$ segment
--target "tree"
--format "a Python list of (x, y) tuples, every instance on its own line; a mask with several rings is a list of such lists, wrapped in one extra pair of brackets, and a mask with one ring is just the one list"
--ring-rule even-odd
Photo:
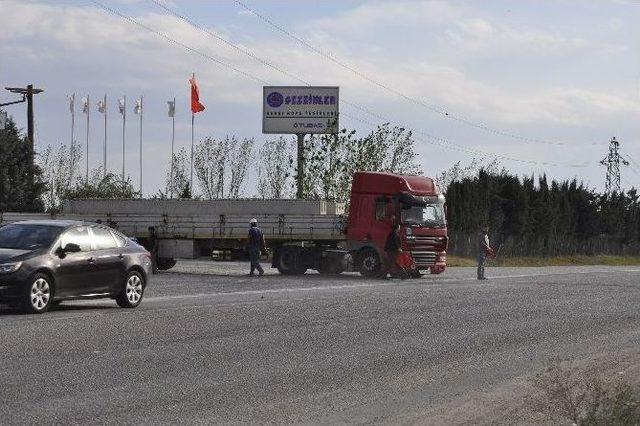
[(355, 131), (348, 131), (344, 128), (336, 135), (312, 136), (305, 145), (305, 169), (303, 187), (304, 198), (323, 199), (344, 202), (348, 201), (353, 174), (357, 171), (391, 172), (401, 174), (421, 174), (420, 168), (416, 161), (417, 155), (414, 149), (414, 141), (412, 137), (412, 132), (398, 127), (390, 128), (388, 123), (380, 126), (369, 134), (362, 138), (356, 138)]
[[(182, 198), (192, 198), (189, 180), (190, 180), (189, 172), (189, 163), (187, 157), (187, 153), (185, 149), (181, 148), (178, 153), (174, 153), (171, 161), (174, 166), (167, 171), (165, 181), (166, 182), (164, 196)], [(171, 171), (173, 168), (173, 176)]]
[(461, 181), (467, 178), (472, 178), (477, 174), (481, 168), (490, 174), (494, 174), (498, 172), (500, 164), (497, 158), (487, 163), (481, 160), (474, 158), (466, 166), (462, 166), (460, 161), (456, 162), (448, 169), (443, 171), (437, 175), (435, 179), (437, 184), (441, 191), (446, 194), (447, 189), (451, 183)]
[(240, 197), (247, 175), (249, 169), (249, 165), (253, 157), (253, 148), (255, 142), (253, 138), (245, 138), (241, 141), (233, 137), (230, 144), (229, 162), (230, 174), (228, 196), (236, 199)]
[(78, 145), (69, 146), (62, 144), (55, 148), (49, 145), (43, 151), (39, 156), (39, 161), (40, 166), (45, 172), (44, 179), (47, 184), (47, 190), (42, 196), (44, 204), (46, 210), (52, 212), (58, 211), (61, 207), (63, 197), (67, 193), (78, 183), (81, 175), (79, 168), (82, 158), (82, 151)]
[(295, 141), (289, 140), (283, 137), (278, 137), (280, 138), (267, 140), (259, 150), (258, 174), (258, 190), (260, 198), (273, 198), (278, 199), (291, 197), (291, 178), (293, 170), (293, 157), (291, 153), (295, 151)]
[(32, 161), (33, 155), (31, 144), (18, 130), (13, 120), (9, 117), (5, 129), (0, 129), (0, 212), (10, 211), (19, 212), (36, 212), (43, 211), (44, 206), (41, 198), (46, 189), (46, 185), (42, 178), (42, 169)]
[(224, 197), (224, 183), (225, 175), (231, 142), (228, 137), (219, 141), (209, 137), (196, 145), (194, 155), (194, 172), (200, 187), (204, 193), (204, 197), (210, 200)]
[(123, 182), (120, 177), (113, 173), (108, 173), (103, 177), (103, 173), (101, 167), (92, 171), (88, 182), (81, 179), (75, 186), (67, 191), (64, 195), (64, 199), (82, 199), (89, 198), (112, 199), (123, 199), (138, 198), (141, 194), (135, 190), (129, 178)]

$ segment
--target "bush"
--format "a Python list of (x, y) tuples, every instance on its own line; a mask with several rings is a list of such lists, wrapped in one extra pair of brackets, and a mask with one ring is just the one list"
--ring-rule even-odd
[(558, 416), (571, 421), (576, 425), (640, 425), (640, 390), (630, 385), (620, 376), (614, 379), (607, 379), (592, 372), (583, 372), (559, 366), (551, 366), (537, 376), (534, 385), (541, 391), (543, 404), (551, 416)]

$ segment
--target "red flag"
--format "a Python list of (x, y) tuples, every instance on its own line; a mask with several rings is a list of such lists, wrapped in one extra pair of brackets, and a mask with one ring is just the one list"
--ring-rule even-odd
[(193, 114), (200, 112), (205, 110), (205, 106), (200, 102), (199, 97), (199, 91), (197, 83), (195, 79), (195, 74), (189, 81), (191, 85), (191, 110)]

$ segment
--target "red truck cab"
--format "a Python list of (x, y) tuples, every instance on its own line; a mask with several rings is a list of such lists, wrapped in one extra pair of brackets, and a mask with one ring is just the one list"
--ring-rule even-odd
[(419, 271), (429, 270), (436, 274), (444, 271), (446, 266), (446, 253), (448, 242), (445, 212), (445, 199), (434, 180), (429, 177), (375, 172), (356, 172), (353, 178), (347, 230), (347, 245), (350, 252), (355, 253), (362, 275), (377, 276), (384, 270), (386, 257), (384, 250), (385, 243), (394, 222), (399, 221), (401, 226), (401, 240), (402, 250), (410, 252)]

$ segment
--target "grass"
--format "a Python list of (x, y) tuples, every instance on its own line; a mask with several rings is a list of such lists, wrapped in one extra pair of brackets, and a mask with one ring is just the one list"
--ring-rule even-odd
[[(488, 261), (488, 266), (528, 267), (545, 266), (570, 266), (593, 265), (621, 266), (630, 265), (640, 265), (640, 256), (624, 256), (602, 255), (587, 256), (585, 255), (575, 255), (571, 256), (541, 257), (514, 257), (500, 258)], [(447, 266), (452, 267), (470, 267), (477, 266), (477, 261), (472, 258), (467, 258), (447, 255)]]

